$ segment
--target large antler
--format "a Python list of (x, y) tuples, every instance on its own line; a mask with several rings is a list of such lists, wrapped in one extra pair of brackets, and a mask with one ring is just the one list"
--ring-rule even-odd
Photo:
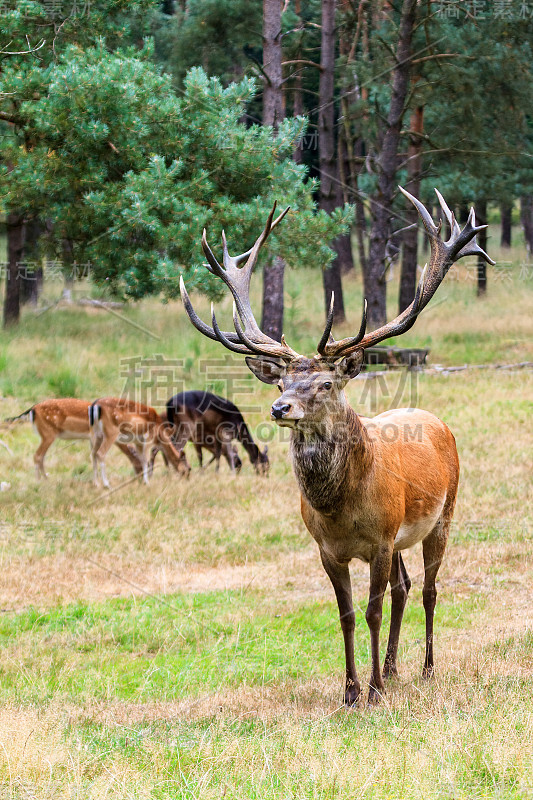
[(441, 194), (435, 189), (440, 204), (450, 226), (451, 231), (449, 239), (445, 242), (440, 238), (442, 219), (436, 226), (430, 214), (420, 201), (401, 187), (398, 188), (414, 204), (418, 211), (430, 240), (431, 252), (429, 266), (425, 267), (412, 302), (397, 318), (370, 333), (365, 335), (366, 325), (366, 300), (360, 329), (357, 336), (336, 341), (330, 336), (333, 317), (333, 299), (329, 312), (325, 330), (317, 349), (319, 354), (328, 359), (334, 360), (357, 350), (362, 350), (386, 339), (403, 333), (410, 329), (416, 321), (418, 315), (431, 299), (453, 263), (464, 256), (479, 255), (490, 264), (495, 263), (477, 243), (475, 239), (477, 233), (487, 227), (486, 225), (476, 226), (474, 208), (471, 209), (466, 225), (462, 230)]
[(264, 228), (252, 248), (240, 255), (233, 257), (229, 255), (225, 234), (222, 231), (223, 249), (223, 266), (218, 262), (207, 241), (205, 228), (202, 237), (202, 247), (208, 262), (206, 266), (210, 272), (223, 280), (231, 291), (234, 299), (233, 319), (236, 332), (222, 332), (219, 327), (212, 308), (212, 327), (203, 322), (194, 311), (182, 278), (180, 280), (180, 291), (186, 311), (194, 326), (205, 335), (220, 342), (229, 349), (235, 352), (251, 355), (258, 354), (280, 357), (288, 361), (300, 356), (286, 344), (283, 335), (281, 343), (271, 338), (262, 332), (257, 324), (250, 305), (249, 292), (251, 275), (258, 258), (259, 251), (271, 232), (281, 221), (289, 210), (289, 206), (274, 220), (276, 205), (275, 202)]

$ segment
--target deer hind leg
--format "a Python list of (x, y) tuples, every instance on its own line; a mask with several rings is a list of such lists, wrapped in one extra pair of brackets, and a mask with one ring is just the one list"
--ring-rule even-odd
[(34, 455), (34, 461), (37, 479), (41, 478), (47, 478), (48, 476), (44, 467), (44, 458), (47, 452), (54, 440), (54, 437), (42, 437), (40, 445)]
[(339, 564), (329, 559), (322, 551), (321, 558), (325, 570), (332, 583), (336, 596), (339, 612), (341, 629), (343, 634), (345, 651), (346, 671), (346, 680), (344, 696), (344, 703), (347, 708), (355, 705), (361, 696), (361, 688), (356, 672), (354, 656), (354, 640), (355, 618), (352, 597), (351, 582), (348, 564)]
[(379, 640), (382, 617), (383, 598), (385, 593), (391, 572), (393, 555), (392, 545), (379, 549), (370, 564), (370, 582), (369, 601), (366, 612), (366, 620), (370, 631), (372, 663), (368, 703), (373, 704), (378, 702), (385, 691), (380, 668)]
[(398, 674), (397, 665), (397, 654), (400, 632), (404, 610), (408, 598), (408, 594), (411, 587), (411, 582), (408, 575), (400, 552), (395, 552), (392, 558), (392, 566), (389, 580), (391, 588), (392, 607), (389, 637), (383, 672), (383, 678), (389, 678)]
[(197, 444), (194, 445), (200, 469), (204, 468), (203, 467), (203, 454), (201, 445)]
[(423, 677), (428, 678), (432, 677), (434, 672), (433, 639), (434, 614), (437, 596), (436, 579), (443, 557), (446, 546), (451, 518), (448, 520), (441, 518), (432, 531), (423, 541), (424, 574), (423, 600), (426, 622), (426, 647), (423, 671)]
[(114, 444), (118, 434), (118, 429), (114, 434), (95, 438), (93, 442), (93, 457), (97, 475), (97, 468), (99, 468), (104, 488), (110, 488), (110, 484), (107, 477), (105, 467), (105, 459), (108, 452), (112, 446)]

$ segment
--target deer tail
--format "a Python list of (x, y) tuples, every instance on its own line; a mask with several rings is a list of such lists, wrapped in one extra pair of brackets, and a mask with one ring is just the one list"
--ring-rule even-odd
[(33, 424), (34, 418), (34, 406), (33, 406), (17, 416), (5, 419), (3, 422), (9, 425), (16, 423), (21, 423), (29, 421)]
[(98, 402), (95, 402), (90, 405), (88, 410), (89, 420), (89, 424), (91, 428), (96, 427), (101, 419), (101, 407)]

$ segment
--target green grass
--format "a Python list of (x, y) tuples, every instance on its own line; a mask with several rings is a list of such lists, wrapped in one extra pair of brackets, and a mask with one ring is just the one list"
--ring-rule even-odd
[[(45, 611), (32, 609), (0, 618), (0, 695), (6, 700), (28, 703), (123, 701), (178, 700), (245, 686), (263, 687), (337, 674), (340, 686), (342, 671), (342, 642), (335, 602), (294, 604), (292, 597), (277, 599), (267, 592), (217, 592), (115, 600), (102, 604), (79, 603)], [(456, 603), (451, 597), (439, 607), (439, 624), (449, 628), (470, 626), (473, 614), (482, 611), (482, 597)], [(420, 651), (418, 643), (424, 636), (424, 616), (419, 596), (406, 613), (403, 634), (404, 648)], [(359, 619), (355, 636), (356, 660), (363, 663), (369, 662), (368, 630), (363, 618)], [(383, 626), (388, 625), (387, 607)]]

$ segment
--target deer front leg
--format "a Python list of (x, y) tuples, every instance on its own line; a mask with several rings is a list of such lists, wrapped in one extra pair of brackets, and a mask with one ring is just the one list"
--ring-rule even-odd
[(149, 469), (148, 452), (149, 442), (144, 438), (142, 438), (135, 443), (136, 450), (142, 466), (142, 477), (143, 483), (147, 485), (149, 482), (150, 473)]
[(214, 458), (216, 463), (215, 472), (218, 473), (220, 466), (220, 460), (222, 452), (222, 444), (217, 437), (215, 444)]
[(368, 701), (370, 705), (378, 702), (385, 691), (380, 668), (379, 645), (379, 639), (382, 617), (383, 598), (391, 572), (393, 550), (392, 545), (380, 548), (370, 562), (370, 582), (369, 601), (366, 613), (366, 620), (370, 631), (372, 662), (372, 669)]
[(348, 564), (340, 564), (328, 558), (325, 553), (321, 551), (321, 558), (323, 566), (331, 581), (337, 598), (341, 628), (344, 640), (346, 668), (346, 683), (344, 697), (344, 705), (349, 708), (356, 704), (361, 695), (361, 689), (355, 668), (354, 653), (354, 639), (355, 617), (352, 599), (351, 583)]
[(389, 637), (383, 672), (383, 677), (387, 678), (398, 675), (397, 664), (397, 654), (400, 632), (404, 610), (407, 600), (409, 591), (411, 586), (411, 582), (408, 575), (400, 552), (395, 552), (392, 558), (392, 566), (389, 580), (391, 588), (391, 596), (392, 602), (391, 617)]

